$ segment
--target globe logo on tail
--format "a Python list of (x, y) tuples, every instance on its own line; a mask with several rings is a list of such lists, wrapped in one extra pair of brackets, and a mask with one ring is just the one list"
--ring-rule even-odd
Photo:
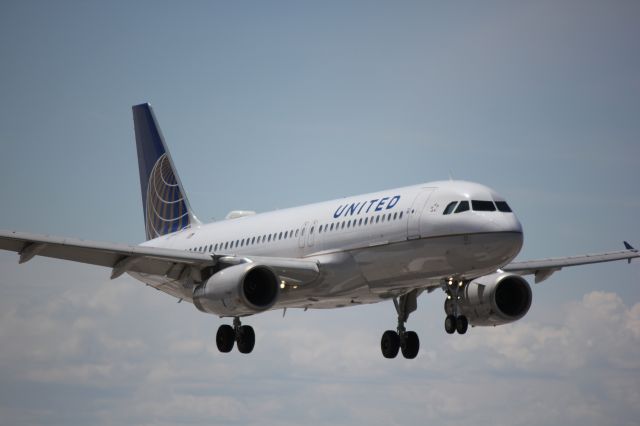
[(184, 196), (181, 191), (177, 180), (174, 173), (169, 158), (165, 152), (157, 160), (149, 176), (146, 198), (146, 216), (145, 220), (146, 228), (146, 235), (148, 239), (153, 239), (183, 229), (190, 225), (189, 216)]

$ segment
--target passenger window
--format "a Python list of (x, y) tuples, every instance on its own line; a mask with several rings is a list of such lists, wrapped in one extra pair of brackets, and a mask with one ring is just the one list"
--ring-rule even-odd
[(472, 200), (471, 205), (472, 203), (472, 209), (475, 211), (494, 211), (497, 209), (492, 201), (474, 200)]
[(497, 207), (497, 209), (501, 212), (512, 212), (512, 211), (508, 204), (504, 201), (496, 201), (495, 203)]
[(310, 229), (310, 235), (313, 234), (314, 230), (315, 227), (313, 225)]
[(402, 219), (403, 215), (403, 212), (400, 212), (399, 218)]
[(380, 217), (381, 216), (376, 216), (376, 223), (379, 223)]
[(368, 218), (369, 217), (365, 218), (364, 223), (366, 226), (368, 223)]
[(397, 220), (398, 213), (396, 211), (393, 216), (393, 220)]
[(283, 233), (281, 232), (280, 231), (279, 238), (277, 239), (282, 240)]
[(459, 213), (470, 210), (469, 209), (469, 202), (467, 201), (461, 201), (455, 211), (455, 213)]
[(361, 226), (362, 226), (363, 222), (363, 219), (361, 218), (360, 217), (358, 225)]
[(298, 237), (299, 231), (299, 229), (296, 229), (295, 233), (295, 237)]
[(447, 215), (453, 212), (458, 202), (457, 201), (453, 201), (447, 205), (443, 212), (443, 215)]
[(319, 233), (322, 233), (323, 227), (323, 225), (320, 225), (319, 229)]
[(343, 221), (341, 227), (343, 230), (345, 228), (346, 222), (347, 221)]
[(390, 213), (388, 213), (387, 217), (387, 221), (390, 221), (391, 219), (392, 214)]

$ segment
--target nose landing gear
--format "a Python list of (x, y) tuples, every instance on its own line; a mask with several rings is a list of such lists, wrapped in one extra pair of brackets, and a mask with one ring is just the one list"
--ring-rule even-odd
[(253, 328), (247, 325), (241, 325), (240, 319), (234, 316), (233, 327), (227, 324), (224, 324), (219, 327), (216, 336), (216, 345), (220, 352), (227, 353), (233, 349), (234, 343), (237, 343), (238, 351), (245, 354), (251, 353), (255, 345), (255, 334)]
[(406, 294), (393, 300), (398, 316), (398, 324), (396, 330), (388, 330), (384, 332), (381, 341), (381, 349), (382, 353), (385, 358), (395, 358), (400, 350), (406, 359), (414, 359), (418, 354), (420, 345), (418, 335), (413, 331), (407, 331), (405, 325), (410, 314), (417, 309), (417, 297), (419, 294), (418, 290), (414, 290)]

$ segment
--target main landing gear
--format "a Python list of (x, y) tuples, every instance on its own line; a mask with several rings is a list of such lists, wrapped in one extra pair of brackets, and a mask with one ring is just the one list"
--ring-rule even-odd
[(465, 284), (464, 281), (454, 282), (451, 278), (443, 283), (443, 289), (447, 295), (444, 305), (444, 310), (447, 315), (444, 322), (445, 330), (448, 334), (453, 334), (456, 332), (461, 335), (466, 333), (469, 325), (467, 317), (460, 313), (459, 302), (462, 298), (461, 293), (462, 295)]
[(236, 341), (239, 352), (246, 354), (251, 353), (255, 344), (255, 334), (253, 328), (247, 325), (241, 325), (240, 319), (234, 316), (233, 327), (227, 324), (221, 325), (218, 329), (216, 336), (216, 344), (220, 352), (227, 353), (231, 351)]
[(382, 353), (385, 358), (395, 358), (400, 350), (405, 358), (412, 359), (416, 357), (419, 351), (420, 345), (418, 335), (413, 331), (406, 331), (405, 325), (411, 312), (417, 310), (417, 302), (418, 290), (414, 290), (406, 294), (393, 300), (398, 316), (398, 321), (397, 330), (388, 330), (383, 333), (381, 341), (381, 349)]

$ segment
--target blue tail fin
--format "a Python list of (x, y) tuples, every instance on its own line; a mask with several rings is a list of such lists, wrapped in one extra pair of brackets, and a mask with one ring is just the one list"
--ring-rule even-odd
[(151, 106), (147, 103), (133, 106), (133, 116), (138, 159), (146, 235), (147, 240), (171, 233), (199, 223), (192, 211), (159, 127)]

